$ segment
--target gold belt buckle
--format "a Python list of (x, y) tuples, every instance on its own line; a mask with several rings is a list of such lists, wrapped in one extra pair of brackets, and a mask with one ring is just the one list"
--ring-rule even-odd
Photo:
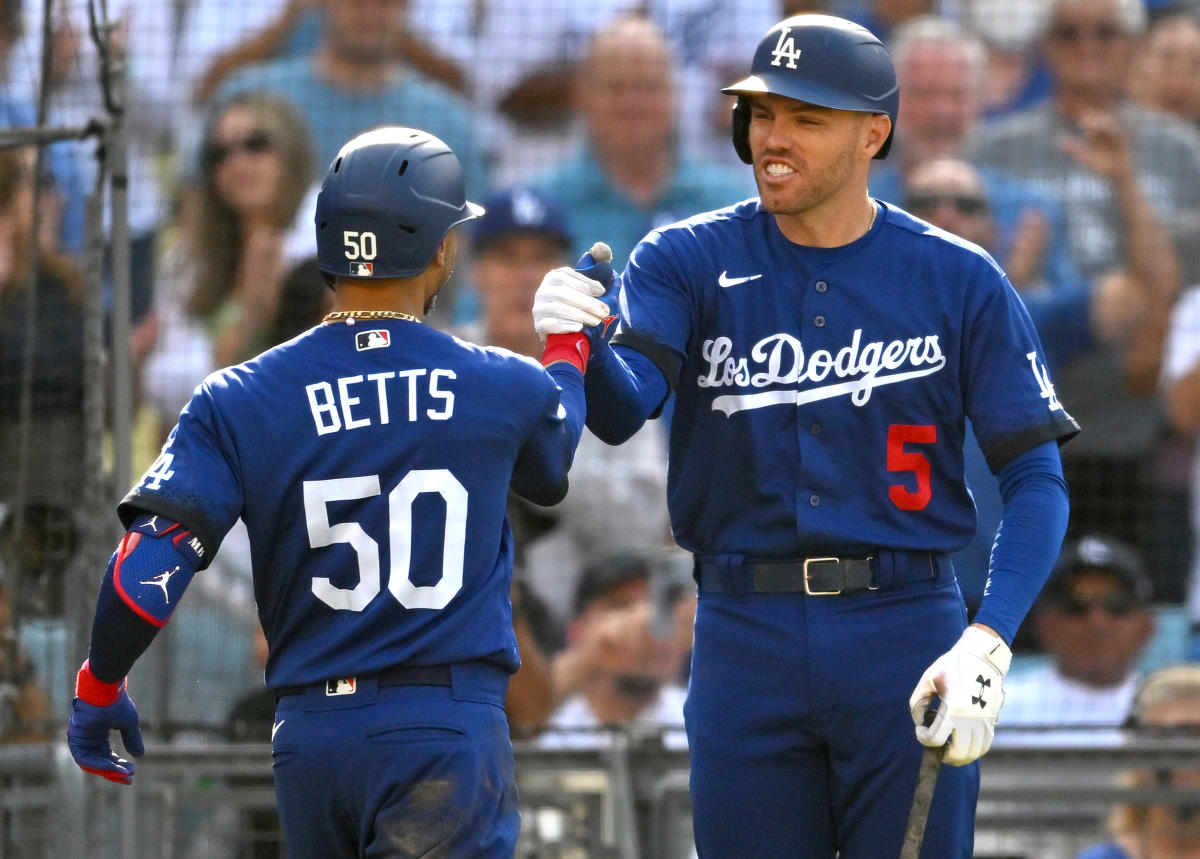
[(809, 572), (809, 568), (811, 564), (824, 563), (831, 563), (840, 564), (841, 559), (837, 557), (822, 557), (818, 558), (806, 558), (803, 565), (804, 583), (804, 590), (807, 595), (813, 596), (837, 595), (842, 593), (842, 589), (832, 590), (819, 590), (815, 591), (810, 587)]

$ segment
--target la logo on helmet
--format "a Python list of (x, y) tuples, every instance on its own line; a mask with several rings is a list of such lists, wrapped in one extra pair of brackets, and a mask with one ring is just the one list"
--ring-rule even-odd
[(796, 62), (802, 52), (795, 47), (794, 38), (790, 36), (791, 28), (783, 28), (780, 32), (777, 43), (772, 52), (772, 66), (781, 66), (782, 61), (786, 60), (788, 69), (797, 69)]

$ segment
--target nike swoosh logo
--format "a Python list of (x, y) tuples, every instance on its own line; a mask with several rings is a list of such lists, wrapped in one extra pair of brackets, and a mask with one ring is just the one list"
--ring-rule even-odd
[(271, 734), (272, 743), (277, 732), (280, 728), (284, 724), (285, 720), (280, 720), (278, 723), (274, 723)]
[(725, 288), (761, 278), (762, 274), (731, 278), (727, 276), (727, 271), (722, 271), (718, 279), (718, 283), (720, 287)]

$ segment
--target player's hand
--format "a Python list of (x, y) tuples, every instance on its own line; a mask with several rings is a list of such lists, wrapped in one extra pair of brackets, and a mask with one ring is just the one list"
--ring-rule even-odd
[[(951, 650), (941, 656), (924, 672), (909, 701), (917, 738), (924, 746), (939, 747), (949, 742), (944, 758), (945, 762), (959, 766), (971, 763), (986, 753), (992, 744), (996, 720), (1004, 697), (1003, 682), (1011, 660), (1011, 650), (1001, 638), (979, 627), (971, 626), (966, 629)], [(924, 715), (935, 696), (940, 697), (942, 705), (931, 726), (924, 726)]]
[(130, 785), (136, 768), (133, 763), (118, 756), (111, 747), (109, 734), (114, 730), (120, 731), (125, 748), (132, 756), (139, 757), (145, 752), (140, 730), (138, 713), (127, 691), (127, 682), (106, 683), (93, 676), (86, 660), (77, 676), (76, 696), (73, 701), (72, 711), (67, 730), (67, 740), (72, 757), (82, 770), (118, 783)]
[(612, 282), (611, 253), (607, 247), (598, 243), (608, 254), (609, 260), (596, 259), (602, 254), (596, 246), (580, 259), (577, 269), (565, 267), (555, 268), (544, 277), (534, 296), (533, 315), (536, 333), (544, 342), (548, 335), (576, 333), (597, 325), (610, 315), (609, 307), (601, 299)]

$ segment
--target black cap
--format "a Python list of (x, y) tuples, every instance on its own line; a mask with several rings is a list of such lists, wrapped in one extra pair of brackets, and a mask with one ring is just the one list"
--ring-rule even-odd
[(1107, 535), (1089, 534), (1065, 545), (1059, 557), (1043, 592), (1044, 597), (1052, 599), (1063, 595), (1075, 574), (1082, 571), (1104, 571), (1119, 580), (1139, 602), (1148, 602), (1152, 596), (1152, 583), (1145, 571), (1142, 556), (1133, 546), (1119, 539)]

